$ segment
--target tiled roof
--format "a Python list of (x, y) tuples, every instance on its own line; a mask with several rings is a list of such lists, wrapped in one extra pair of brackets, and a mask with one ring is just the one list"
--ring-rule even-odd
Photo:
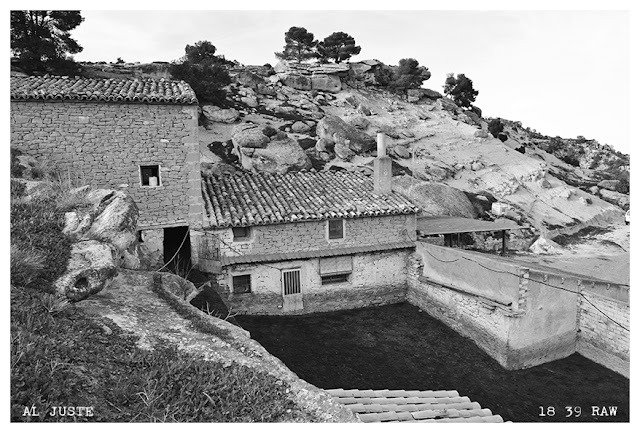
[(355, 390), (334, 389), (326, 391), (339, 403), (343, 404), (357, 415), (362, 422), (468, 422), (503, 423), (503, 418), (498, 415), (493, 415), (489, 409), (482, 409), (478, 402), (473, 402), (467, 397), (460, 397), (457, 391), (416, 391), (394, 390)]
[(310, 251), (299, 251), (288, 253), (260, 254), (233, 256), (223, 256), (221, 259), (222, 266), (247, 263), (256, 263), (284, 261), (313, 258), (340, 256), (371, 252), (412, 248), (415, 247), (415, 243), (411, 241), (403, 241), (393, 243), (379, 244), (368, 246), (346, 247), (342, 247), (338, 249), (329, 249)]
[(394, 192), (385, 196), (373, 193), (373, 178), (360, 173), (347, 171), (337, 172), (302, 171), (283, 174), (252, 173), (242, 172), (218, 176), (212, 175), (202, 176), (202, 193), (205, 204), (206, 216), (205, 226), (214, 227), (251, 226), (339, 218), (349, 218), (416, 213), (419, 209), (402, 195)]
[(149, 78), (139, 79), (97, 79), (77, 77), (55, 76), (47, 76), (11, 77), (10, 90), (11, 98), (19, 100), (47, 100), (51, 99), (84, 100), (115, 102), (132, 102), (178, 104), (197, 104), (196, 94), (186, 82), (161, 79), (157, 80)]

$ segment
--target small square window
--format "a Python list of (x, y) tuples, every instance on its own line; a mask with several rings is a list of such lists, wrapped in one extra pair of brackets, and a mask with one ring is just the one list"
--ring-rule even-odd
[(328, 239), (340, 239), (344, 238), (344, 220), (328, 220)]
[(140, 165), (140, 174), (141, 186), (156, 187), (161, 185), (160, 176), (160, 165), (152, 165), (144, 166)]
[(234, 294), (242, 294), (251, 292), (251, 277), (248, 273), (247, 275), (243, 275), (233, 276), (233, 287), (232, 289)]
[(234, 239), (234, 241), (245, 240), (249, 239), (251, 234), (250, 229), (250, 227), (234, 227), (232, 228)]

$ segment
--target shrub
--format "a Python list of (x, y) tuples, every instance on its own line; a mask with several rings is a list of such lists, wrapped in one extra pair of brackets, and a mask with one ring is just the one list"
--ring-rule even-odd
[(10, 176), (13, 177), (19, 178), (23, 176), (24, 168), (19, 163), (18, 157), (22, 155), (22, 152), (18, 149), (11, 147), (10, 150)]
[(495, 137), (493, 138), (497, 138), (499, 133), (503, 131), (504, 127), (500, 119), (493, 119), (489, 122), (488, 127), (488, 131)]

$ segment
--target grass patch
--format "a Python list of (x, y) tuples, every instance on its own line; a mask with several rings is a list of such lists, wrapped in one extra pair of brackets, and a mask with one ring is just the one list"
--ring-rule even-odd
[[(238, 321), (271, 353), (279, 358), (302, 379), (324, 389), (335, 388), (429, 390), (456, 390), (509, 421), (536, 422), (588, 421), (629, 422), (629, 380), (577, 354), (567, 358), (524, 370), (509, 371), (504, 369), (469, 339), (461, 336), (437, 320), (408, 303), (387, 306), (300, 316), (237, 316)], [(591, 406), (618, 406), (618, 416), (609, 418), (591, 416)], [(552, 418), (539, 418), (539, 406), (555, 406), (560, 415)], [(564, 406), (582, 406), (582, 418), (564, 418)]]

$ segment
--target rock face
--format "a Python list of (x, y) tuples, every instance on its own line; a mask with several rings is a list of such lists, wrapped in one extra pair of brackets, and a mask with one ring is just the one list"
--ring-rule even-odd
[(304, 151), (295, 140), (282, 131), (277, 131), (272, 128), (249, 124), (245, 124), (235, 127), (232, 135), (232, 141), (234, 145), (234, 149), (240, 160), (244, 169), (255, 171), (273, 173), (283, 173), (311, 168), (311, 161)]
[(341, 81), (339, 77), (334, 75), (320, 74), (315, 74), (311, 76), (311, 88), (314, 90), (336, 93), (342, 90), (342, 85)]
[(54, 287), (58, 295), (63, 296), (72, 301), (79, 301), (87, 298), (91, 295), (100, 292), (110, 280), (118, 274), (115, 257), (116, 251), (112, 245), (94, 240), (73, 243), (66, 273), (54, 282)]
[(612, 191), (615, 191), (617, 186), (618, 185), (620, 181), (618, 180), (601, 180), (597, 185), (598, 188), (605, 189)]
[(202, 108), (202, 112), (206, 119), (211, 122), (226, 123), (228, 124), (233, 123), (239, 118), (239, 112), (233, 108), (223, 109), (219, 107), (211, 105), (203, 105)]
[(91, 190), (85, 187), (72, 192), (87, 205), (65, 214), (65, 226), (62, 232), (73, 240), (71, 255), (67, 270), (54, 284), (57, 293), (65, 296), (72, 301), (79, 301), (102, 290), (107, 282), (117, 274), (118, 266), (123, 265), (135, 268), (141, 263), (136, 254), (138, 209), (131, 197), (121, 191), (101, 189)]
[(293, 73), (286, 73), (281, 80), (284, 85), (298, 90), (310, 91), (312, 88), (312, 82), (310, 78), (304, 75)]
[(338, 149), (348, 149), (355, 154), (361, 154), (372, 150), (376, 144), (375, 139), (343, 121), (340, 117), (328, 115), (319, 121), (316, 130), (318, 137), (336, 145), (336, 153), (339, 157)]
[(630, 196), (628, 195), (606, 189), (602, 188), (604, 189), (600, 189), (600, 194), (601, 198), (620, 207), (624, 209), (628, 209), (630, 204)]
[(457, 216), (469, 218), (475, 218), (477, 215), (477, 211), (467, 196), (461, 191), (457, 189), (443, 184), (428, 182), (417, 182), (406, 176), (393, 178), (393, 190), (402, 193), (411, 199), (413, 203), (422, 208), (422, 215), (427, 216)]

